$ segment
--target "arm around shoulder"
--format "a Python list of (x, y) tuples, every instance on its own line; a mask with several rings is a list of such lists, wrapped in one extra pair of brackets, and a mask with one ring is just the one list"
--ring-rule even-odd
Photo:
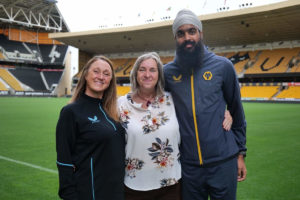
[(224, 97), (226, 101), (227, 107), (233, 119), (232, 130), (235, 135), (235, 138), (239, 148), (240, 153), (241, 151), (245, 152), (247, 150), (246, 147), (246, 123), (244, 111), (241, 99), (240, 88), (237, 76), (236, 75), (233, 64), (229, 61), (225, 63), (226, 67), (224, 68), (223, 79), (224, 80), (223, 87), (223, 91)]

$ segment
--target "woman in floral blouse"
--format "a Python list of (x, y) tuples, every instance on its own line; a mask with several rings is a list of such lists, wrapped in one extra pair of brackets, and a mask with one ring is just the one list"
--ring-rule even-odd
[[(179, 157), (180, 133), (172, 97), (169, 93), (164, 91), (164, 87), (163, 66), (157, 53), (151, 52), (140, 56), (136, 61), (130, 74), (131, 88), (131, 92), (124, 96), (118, 98), (118, 104), (121, 120), (127, 131), (125, 152), (126, 156), (125, 177), (125, 200), (143, 200), (150, 199), (175, 200), (180, 199), (180, 188), (179, 181), (181, 177), (181, 167)], [(232, 121), (230, 115), (227, 120)]]

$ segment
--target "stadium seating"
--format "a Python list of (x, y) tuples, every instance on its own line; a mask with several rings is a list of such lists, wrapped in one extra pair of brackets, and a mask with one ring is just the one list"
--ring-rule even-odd
[(290, 72), (300, 72), (300, 65), (298, 63), (298, 65), (293, 67)]
[[(248, 74), (283, 73), (291, 73), (300, 72), (300, 48), (280, 48), (282, 49), (264, 50), (243, 51), (237, 52), (231, 52), (217, 53), (217, 55), (224, 56), (231, 60), (233, 63), (236, 71), (238, 75)], [(241, 94), (242, 98), (261, 99), (269, 100), (279, 98), (300, 98), (297, 93), (300, 93), (299, 89), (291, 86), (286, 90), (280, 91), (282, 82), (276, 82), (276, 87), (272, 82), (272, 86), (266, 85), (267, 83), (263, 83), (250, 85), (246, 84), (241, 87)], [(115, 67), (116, 77), (123, 78), (125, 77), (129, 78), (130, 72), (135, 61), (135, 58), (120, 58), (116, 59), (112, 59)], [(130, 88), (122, 86), (118, 86), (118, 95), (123, 95), (129, 92)], [(172, 56), (161, 56), (161, 61), (165, 64), (173, 60), (175, 58)]]
[(288, 88), (282, 91), (281, 92), (280, 94), (275, 97), (277, 98), (295, 98), (300, 99), (300, 86), (288, 86)]
[(135, 59), (131, 58), (125, 58), (121, 59), (112, 59), (112, 61), (114, 65), (115, 69), (116, 77), (129, 77), (130, 73), (131, 70), (135, 61)]
[[(128, 77), (130, 76), (130, 72), (133, 66), (135, 61), (136, 61), (136, 58), (120, 58), (118, 59), (112, 59), (112, 61), (114, 65), (115, 69), (116, 77)], [(167, 56), (165, 57), (161, 57), (161, 60), (163, 64), (165, 64), (171, 61), (173, 61), (174, 57), (172, 56)]]
[(43, 62), (46, 63), (51, 63), (51, 58), (49, 56), (51, 51), (53, 47), (52, 45), (39, 45), (41, 54), (43, 58)]
[[(300, 72), (300, 48), (286, 48), (284, 49), (265, 50), (245, 51), (235, 52), (219, 53), (216, 54), (218, 55), (226, 57), (232, 61), (236, 70), (237, 74), (254, 74), (277, 73)], [(135, 60), (134, 58), (129, 59), (125, 58), (120, 58), (111, 60), (114, 62), (116, 75), (118, 77), (129, 77), (130, 71)], [(165, 64), (173, 60), (175, 56), (162, 56), (161, 61)], [(296, 60), (296, 65), (289, 69), (289, 66), (292, 61), (292, 59)]]
[(58, 84), (63, 72), (62, 70), (58, 71), (60, 70), (43, 70), (42, 72), (44, 76), (48, 86), (49, 86), (50, 89), (52, 85), (57, 84)]
[(241, 96), (244, 98), (265, 98), (269, 99), (275, 95), (278, 92), (279, 86), (242, 86), (241, 89)]
[(4, 55), (0, 52), (0, 60), (5, 60), (5, 59)]
[(38, 53), (39, 56), (40, 53), (39, 45), (38, 44), (28, 43), (24, 43), (29, 49), (32, 54), (34, 51)]
[(174, 57), (173, 56), (170, 56), (166, 57), (161, 57), (161, 60), (163, 64), (166, 64), (174, 60)]
[(64, 45), (56, 45), (55, 51), (59, 54), (55, 54), (58, 55), (53, 57), (55, 58), (54, 61), (55, 63), (59, 63), (63, 64), (64, 59), (68, 48), (68, 46)]
[(230, 52), (226, 52), (228, 53), (220, 54), (218, 55), (223, 56), (229, 58), (235, 55), (237, 53)]
[(117, 86), (117, 94), (118, 96), (122, 96), (126, 94), (130, 91), (130, 86)]
[(24, 90), (16, 78), (9, 73), (6, 69), (0, 68), (0, 76), (10, 87), (16, 91), (24, 91)]
[(29, 53), (25, 47), (23, 46), (21, 42), (12, 41), (7, 39), (5, 35), (1, 34), (0, 35), (0, 46), (5, 49), (5, 50), (9, 52), (13, 52), (18, 51), (19, 53), (23, 53), (27, 54)]
[(297, 56), (293, 56), (293, 57), (290, 62), (289, 65), (288, 73), (289, 72), (300, 72), (300, 51), (299, 54)]
[[(64, 45), (42, 44), (26, 42), (17, 41), (13, 40), (8, 40), (6, 36), (2, 34), (0, 34), (0, 46), (5, 53), (9, 57), (6, 59), (14, 61), (17, 60), (22, 60), (22, 62), (36, 63), (47, 64), (54, 64), (63, 65), (63, 63), (67, 50), (68, 46)], [(5, 58), (3, 54), (1, 52), (0, 59), (4, 60)]]
[(257, 60), (254, 64), (253, 67), (248, 68), (245, 72), (245, 74), (251, 74), (272, 73), (283, 73), (287, 72), (288, 68), (288, 65), (292, 58), (298, 54), (299, 52), (299, 48), (295, 48), (291, 49), (282, 49), (266, 50), (262, 51)]
[(8, 90), (4, 84), (3, 85), (2, 81), (0, 81), (0, 91), (8, 91)]
[(40, 73), (41, 72), (36, 69), (28, 68), (17, 68), (13, 69), (8, 70), (19, 80), (23, 83), (31, 88), (35, 91), (47, 91), (47, 89), (41, 77)]

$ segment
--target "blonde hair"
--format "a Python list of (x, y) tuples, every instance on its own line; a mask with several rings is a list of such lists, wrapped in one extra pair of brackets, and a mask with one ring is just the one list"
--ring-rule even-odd
[(89, 60), (83, 68), (82, 71), (81, 76), (79, 80), (75, 89), (75, 91), (70, 101), (70, 103), (74, 102), (79, 99), (78, 98), (84, 94), (86, 87), (86, 77), (88, 73), (90, 66), (95, 62), (99, 60), (100, 60), (104, 61), (108, 63), (112, 71), (112, 78), (108, 87), (104, 92), (103, 95), (103, 107), (107, 114), (116, 121), (119, 121), (119, 117), (117, 109), (117, 98), (116, 79), (112, 62), (107, 58), (105, 56), (99, 55), (95, 56)]
[(164, 93), (164, 80), (163, 69), (163, 65), (158, 54), (155, 52), (148, 52), (150, 53), (146, 53), (138, 57), (132, 69), (130, 75), (131, 91), (134, 95), (139, 89), (139, 85), (137, 81), (137, 73), (139, 68), (141, 64), (144, 60), (152, 59), (157, 63), (158, 73), (158, 81), (155, 87), (156, 95), (159, 96), (163, 95)]

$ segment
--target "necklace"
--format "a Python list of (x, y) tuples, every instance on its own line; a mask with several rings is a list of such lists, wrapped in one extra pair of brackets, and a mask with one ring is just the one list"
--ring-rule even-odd
[(142, 97), (137, 91), (137, 96), (141, 99), (145, 101), (146, 101), (146, 105), (147, 107), (151, 104), (151, 100), (155, 97), (153, 96), (149, 98), (146, 98)]

